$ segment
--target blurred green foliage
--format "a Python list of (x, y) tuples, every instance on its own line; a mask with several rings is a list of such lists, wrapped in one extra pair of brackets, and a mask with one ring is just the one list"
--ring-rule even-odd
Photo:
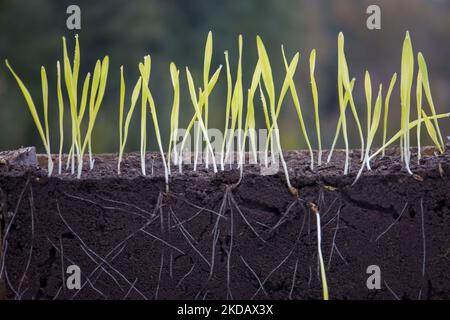
[[(128, 95), (138, 76), (137, 64), (147, 53), (152, 56), (152, 71), (150, 85), (156, 99), (161, 130), (167, 148), (172, 91), (169, 73), (169, 62), (174, 61), (181, 70), (180, 74), (182, 95), (180, 127), (185, 127), (194, 112), (189, 100), (184, 69), (188, 65), (199, 87), (201, 83), (204, 43), (208, 31), (212, 30), (214, 38), (213, 69), (224, 63), (224, 51), (229, 50), (233, 71), (237, 62), (237, 37), (241, 32), (244, 37), (244, 84), (248, 87), (257, 58), (255, 39), (257, 33), (263, 38), (271, 58), (278, 86), (284, 74), (280, 47), (283, 43), (289, 58), (298, 50), (301, 56), (295, 79), (312, 141), (316, 145), (313, 108), (309, 83), (308, 57), (311, 48), (317, 48), (317, 60), (316, 75), (319, 93), (319, 104), (324, 148), (329, 148), (338, 118), (336, 79), (337, 65), (337, 33), (342, 30), (346, 38), (346, 49), (351, 75), (357, 78), (355, 88), (357, 103), (363, 119), (365, 110), (363, 95), (363, 74), (366, 69), (370, 70), (374, 86), (381, 82), (387, 87), (391, 75), (400, 70), (401, 43), (406, 30), (410, 30), (415, 52), (422, 50), (428, 62), (432, 89), (438, 113), (449, 110), (450, 86), (450, 1), (410, 0), (363, 1), (359, 0), (232, 0), (226, 1), (196, 0), (192, 1), (174, 0), (94, 1), (0, 0), (0, 150), (17, 148), (22, 145), (36, 145), (43, 151), (38, 135), (19, 89), (2, 62), (7, 58), (30, 90), (37, 105), (41, 106), (41, 98), (39, 70), (42, 64), (48, 68), (50, 87), (51, 135), (55, 146), (57, 142), (56, 60), (62, 60), (62, 35), (66, 36), (72, 49), (74, 32), (66, 29), (66, 7), (72, 4), (80, 5), (82, 29), (78, 31), (81, 47), (81, 76), (92, 70), (97, 59), (109, 54), (111, 61), (107, 92), (93, 135), (94, 152), (118, 152), (119, 67), (124, 64)], [(283, 146), (289, 149), (305, 147), (290, 97), (285, 104), (280, 119)], [(210, 127), (223, 128), (226, 87), (225, 74), (222, 74), (210, 104)], [(366, 28), (366, 7), (371, 4), (379, 4), (382, 11), (382, 30), (371, 31)], [(396, 87), (391, 102), (392, 116), (390, 134), (399, 129), (399, 95)], [(136, 112), (130, 131), (129, 149), (138, 150), (139, 117)], [(358, 137), (350, 125), (351, 141), (356, 148)], [(448, 135), (450, 127), (448, 121), (442, 123), (443, 134)], [(150, 149), (156, 149), (151, 129), (149, 133)], [(258, 123), (263, 127), (262, 114), (257, 102)], [(70, 131), (70, 123), (66, 121), (66, 131)], [(68, 111), (64, 117), (69, 120)]]

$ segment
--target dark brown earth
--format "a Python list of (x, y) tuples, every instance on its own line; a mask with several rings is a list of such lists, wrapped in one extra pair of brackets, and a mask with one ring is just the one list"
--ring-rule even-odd
[[(310, 170), (308, 153), (287, 151), (286, 156), (292, 184), (298, 189), (300, 198), (296, 199), (287, 189), (283, 172), (267, 176), (260, 175), (258, 166), (245, 165), (243, 180), (237, 187), (230, 187), (239, 180), (239, 170), (230, 168), (216, 174), (202, 166), (195, 173), (190, 166), (185, 166), (181, 175), (173, 166), (169, 193), (166, 193), (160, 156), (148, 154), (147, 177), (141, 177), (139, 155), (131, 154), (126, 157), (118, 177), (116, 155), (98, 155), (92, 172), (85, 170), (80, 181), (68, 173), (47, 178), (45, 157), (39, 156), (40, 167), (10, 160), (0, 154), (0, 199), (3, 279), (7, 299), (322, 299), (322, 289), (318, 266), (316, 217), (306, 204), (310, 202), (317, 204), (322, 218), (322, 247), (331, 299), (450, 299), (450, 152), (436, 156), (432, 148), (425, 149), (420, 164), (413, 155), (411, 168), (415, 176), (406, 173), (395, 150), (390, 150), (387, 156), (373, 161), (371, 173), (366, 171), (358, 182), (352, 186), (359, 164), (359, 152), (351, 152), (351, 174), (343, 176), (343, 152), (336, 152), (330, 164)], [(67, 289), (63, 284), (68, 276), (64, 270), (73, 263), (81, 267), (83, 288), (79, 291)], [(381, 290), (368, 290), (366, 268), (375, 264), (381, 269)]]

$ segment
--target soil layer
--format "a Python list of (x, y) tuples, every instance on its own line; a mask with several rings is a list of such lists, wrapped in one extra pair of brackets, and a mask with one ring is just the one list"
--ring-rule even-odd
[[(351, 152), (351, 169), (349, 175), (343, 175), (343, 151), (336, 151), (330, 163), (310, 169), (308, 153), (288, 151), (285, 155), (292, 185), (299, 190), (299, 199), (288, 191), (283, 171), (270, 175), (261, 175), (259, 165), (245, 165), (243, 180), (237, 185), (240, 170), (228, 167), (216, 173), (202, 165), (195, 171), (187, 164), (179, 174), (177, 166), (172, 167), (169, 193), (165, 193), (164, 175), (159, 155), (148, 154), (147, 177), (141, 176), (139, 154), (130, 154), (125, 157), (121, 175), (117, 176), (117, 163), (115, 155), (98, 155), (92, 172), (85, 168), (81, 180), (64, 170), (64, 174), (47, 177), (45, 158), (40, 156), (38, 165), (24, 161), (14, 162), (15, 156), (0, 154), (1, 276), (7, 299), (322, 299), (322, 289), (318, 261), (316, 216), (308, 207), (308, 203), (317, 204), (321, 218), (322, 248), (331, 299), (450, 299), (450, 152), (436, 156), (433, 149), (425, 149), (419, 162), (412, 156), (411, 175), (405, 171), (395, 150), (389, 150), (387, 156), (372, 161), (372, 172), (365, 171), (358, 182), (352, 185), (360, 165), (358, 151)], [(65, 285), (74, 279), (67, 270), (73, 264), (81, 269), (81, 290), (70, 289)], [(377, 278), (381, 288), (369, 289), (367, 283), (377, 285)]]

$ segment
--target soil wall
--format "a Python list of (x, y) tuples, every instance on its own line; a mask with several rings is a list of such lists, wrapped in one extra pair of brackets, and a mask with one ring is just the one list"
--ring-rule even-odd
[[(343, 152), (336, 152), (332, 163), (310, 170), (308, 153), (296, 152), (285, 153), (292, 183), (299, 191), (299, 199), (287, 191), (284, 174), (261, 175), (257, 166), (246, 165), (241, 183), (233, 188), (240, 175), (237, 169), (214, 173), (201, 167), (197, 172), (187, 165), (180, 175), (174, 166), (169, 193), (165, 193), (163, 174), (158, 156), (148, 155), (148, 177), (140, 176), (138, 155), (132, 154), (126, 156), (121, 177), (117, 176), (115, 158), (111, 155), (97, 156), (94, 171), (84, 172), (80, 181), (68, 173), (48, 178), (44, 169), (28, 163), (16, 163), (4, 155), (0, 165), (0, 189), (2, 245), (2, 279), (9, 299), (322, 299), (322, 289), (318, 266), (316, 216), (308, 207), (308, 203), (317, 204), (321, 216), (322, 248), (331, 299), (450, 299), (450, 153), (435, 157), (431, 149), (425, 152), (420, 163), (413, 157), (413, 177), (405, 172), (395, 152), (372, 163), (372, 172), (365, 172), (359, 181), (351, 186), (359, 166), (357, 152), (352, 152), (351, 173), (344, 177), (342, 173)], [(66, 284), (73, 274), (66, 269), (74, 264), (81, 270), (81, 290), (69, 289)], [(380, 289), (368, 289), (367, 282), (370, 277), (372, 270), (379, 268)]]

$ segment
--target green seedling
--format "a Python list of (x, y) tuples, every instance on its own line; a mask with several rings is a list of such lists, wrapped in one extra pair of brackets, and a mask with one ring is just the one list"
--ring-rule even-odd
[(310, 68), (310, 75), (311, 89), (313, 100), (314, 109), (315, 115), (316, 130), (318, 143), (318, 165), (321, 166), (322, 162), (322, 151), (321, 136), (320, 123), (318, 103), (318, 91), (316, 82), (314, 74), (315, 70), (316, 58), (316, 51), (317, 50), (313, 49), (310, 54), (309, 64)]
[[(217, 169), (214, 152), (209, 140), (205, 125), (201, 116), (201, 114), (198, 102), (193, 79), (188, 67), (186, 67), (186, 71), (190, 94), (192, 103), (194, 107), (199, 124), (203, 134), (206, 138), (206, 142), (208, 151), (211, 153), (214, 172), (217, 173)], [(199, 95), (204, 97), (204, 94)]]
[[(371, 129), (371, 123), (372, 103), (372, 89), (370, 73), (366, 70), (365, 75), (365, 93), (366, 97), (367, 117), (367, 137), (369, 137)], [(369, 164), (366, 162), (367, 165), (369, 170), (370, 170)], [(367, 146), (366, 149), (367, 151)]]
[[(77, 87), (80, 65), (80, 53), (78, 36), (76, 36), (75, 52), (74, 56), (73, 69), (70, 63), (68, 56), (66, 42), (64, 36), (63, 39), (64, 76), (68, 95), (72, 125), (72, 142), (69, 154), (71, 156), (72, 164), (71, 172), (74, 173), (74, 158), (76, 153), (78, 161), (77, 179), (81, 177), (84, 154), (87, 147), (91, 145), (92, 133), (95, 123), (105, 92), (109, 66), (109, 59), (106, 55), (102, 61), (98, 60), (95, 67), (92, 79), (89, 103), (89, 116), (87, 129), (83, 140), (81, 130), (82, 124), (87, 105), (88, 95), (90, 80), (90, 73), (87, 74), (83, 85), (81, 101), (78, 106), (78, 96)], [(90, 153), (90, 169), (92, 169), (94, 162)]]
[(418, 122), (417, 129), (417, 161), (418, 165), (420, 163), (421, 155), (421, 124), (420, 120), (422, 115), (422, 80), (422, 73), (420, 68), (417, 75), (416, 86), (416, 98)]
[(370, 156), (369, 160), (371, 160), (376, 156), (379, 154), (389, 146), (396, 141), (400, 139), (404, 136), (404, 131), (406, 130), (410, 131), (415, 128), (418, 124), (426, 121), (426, 119), (431, 120), (437, 119), (448, 118), (450, 117), (450, 113), (442, 113), (444, 114), (439, 114), (435, 116), (422, 116), (420, 120), (420, 122), (418, 119), (411, 122), (404, 128), (400, 129), (393, 137)]
[[(311, 145), (308, 136), (304, 121), (298, 96), (296, 88), (293, 79), (293, 72), (289, 68), (285, 54), (283, 46), (282, 49), (282, 53), (285, 66), (287, 75), (287, 78), (289, 82), (289, 86), (296, 110), (303, 136), (304, 136), (306, 143), (310, 153), (311, 161), (311, 168), (313, 171), (314, 163), (314, 157)], [(278, 118), (278, 113), (277, 116)], [(298, 54), (299, 57), (299, 53)]]
[(221, 156), (221, 168), (222, 172), (224, 170), (225, 154), (225, 149), (226, 141), (228, 137), (229, 119), (230, 117), (231, 103), (233, 87), (232, 84), (232, 79), (230, 69), (228, 53), (227, 51), (224, 52), (225, 58), (226, 67), (227, 79), (227, 98), (226, 102), (225, 119), (225, 124), (224, 135), (220, 154)]
[[(182, 158), (184, 147), (186, 142), (189, 137), (190, 132), (194, 124), (197, 119), (197, 113), (194, 113), (194, 115), (191, 120), (186, 131), (182, 141), (181, 143), (180, 150), (178, 165), (179, 165), (179, 172), (182, 173)], [(222, 66), (219, 66), (219, 67), (213, 75), (210, 80), (208, 86), (207, 93), (211, 93), (217, 82)], [(203, 106), (205, 99), (203, 91), (199, 96), (198, 106)]]
[(58, 167), (58, 174), (62, 174), (62, 155), (64, 139), (64, 106), (62, 90), (61, 77), (61, 72), (60, 63), (61, 62), (57, 61), (57, 93), (59, 112), (59, 129), (60, 137), (59, 146)]
[[(342, 123), (342, 119), (340, 117), (338, 120), (338, 126), (337, 124), (335, 135), (333, 141), (332, 146), (330, 149), (327, 159), (327, 163), (331, 162), (331, 158), (335, 149), (336, 144), (339, 137), (339, 133), (341, 132)], [(349, 100), (349, 92), (346, 92), (344, 99), (344, 107), (346, 108), (348, 104)], [(354, 77), (350, 83), (350, 90), (353, 91), (354, 85), (356, 80)]]
[(240, 164), (241, 162), (240, 171), (240, 182), (243, 176), (243, 164), (245, 153), (245, 149), (247, 136), (249, 137), (249, 141), (254, 162), (257, 163), (256, 135), (255, 119), (254, 106), (254, 96), (259, 83), (260, 83), (261, 73), (261, 64), (258, 60), (252, 79), (251, 85), (247, 95), (247, 114), (245, 124), (244, 134), (243, 141), (242, 150), (240, 150)]
[[(428, 69), (424, 58), (422, 53), (420, 51), (418, 54), (418, 62), (419, 70), (421, 74), (423, 87), (428, 104), (430, 108), (431, 114), (433, 116), (437, 115), (436, 114), (435, 108), (432, 96), (431, 91), (428, 73)], [(440, 150), (444, 150), (445, 146), (439, 126), (437, 119), (434, 119), (434, 124), (436, 128), (438, 137), (439, 139), (438, 140), (441, 147)]]
[[(166, 192), (169, 192), (169, 183), (168, 170), (168, 166), (166, 162), (162, 142), (159, 127), (157, 116), (156, 106), (151, 92), (148, 86), (149, 82), (150, 72), (150, 67), (145, 68), (145, 62), (139, 66), (140, 71), (142, 79), (144, 79), (146, 84), (142, 89), (146, 92), (145, 95), (149, 106), (155, 132), (156, 138), (160, 152), (164, 168), (165, 180), (166, 188)], [(150, 56), (147, 56), (147, 61), (150, 61)]]
[(124, 105), (126, 90), (124, 77), (123, 70), (123, 65), (120, 69), (121, 76), (120, 93), (119, 121), (119, 134), (120, 142), (119, 146), (118, 169), (118, 174), (121, 174), (120, 168), (126, 143), (127, 141), (129, 128), (132, 116), (134, 112), (137, 101), (138, 100), (142, 84), (142, 77), (140, 77), (136, 83), (132, 92), (131, 98), (130, 107), (126, 116), (125, 123), (123, 123), (124, 109)]
[(42, 90), (43, 102), (44, 118), (44, 122), (45, 132), (42, 126), (35, 104), (28, 90), (17, 74), (14, 71), (7, 60), (4, 61), (6, 65), (14, 77), (19, 86), (26, 101), (30, 112), (42, 141), (47, 154), (48, 162), (48, 174), (49, 178), (52, 174), (53, 168), (53, 163), (50, 146), (49, 128), (48, 119), (48, 84), (46, 72), (44, 67), (41, 67), (41, 78)]
[(142, 79), (141, 102), (141, 122), (140, 149), (141, 165), (141, 169), (142, 175), (146, 176), (146, 160), (145, 162), (147, 139), (146, 141), (147, 133), (147, 90), (144, 89), (149, 86), (148, 85), (151, 69), (151, 60), (150, 56), (144, 56), (144, 63), (140, 63), (139, 68), (141, 75)]
[[(370, 127), (368, 132), (367, 139), (365, 154), (363, 162), (355, 180), (353, 184), (355, 184), (360, 177), (366, 164), (368, 170), (371, 170), (370, 163), (370, 150), (378, 129), (380, 121), (381, 116), (382, 102), (382, 85), (380, 85), (377, 97), (374, 108), (373, 117), (369, 119)], [(369, 89), (370, 84), (371, 83), (367, 82), (366, 90), (366, 97), (368, 102), (368, 104), (371, 99), (371, 89)], [(367, 96), (370, 95), (370, 100)], [(370, 77), (368, 73), (366, 74)]]
[[(346, 154), (345, 159), (344, 174), (348, 174), (348, 169), (349, 149), (347, 131), (347, 122), (346, 118), (345, 113), (346, 106), (344, 102), (344, 90), (345, 84), (344, 77), (346, 76), (344, 68), (344, 42), (342, 33), (340, 33), (338, 40), (338, 94), (340, 111), (340, 115), (342, 130), (345, 146), (345, 150)], [(348, 89), (347, 92), (351, 92)]]
[[(90, 104), (89, 111), (89, 118), (88, 125), (84, 140), (81, 145), (80, 160), (78, 168), (78, 179), (81, 174), (81, 170), (83, 163), (83, 157), (87, 147), (90, 143), (92, 139), (92, 133), (104, 95), (105, 91), (108, 74), (109, 64), (109, 59), (107, 55), (101, 62), (97, 60), (97, 66), (101, 66), (99, 68), (95, 67), (92, 84)], [(93, 167), (93, 161), (91, 156), (90, 159), (90, 169), (94, 168)], [(87, 91), (88, 84), (86, 86), (87, 79), (85, 82), (86, 87), (82, 89)], [(81, 123), (82, 117), (80, 117), (78, 127)]]
[[(203, 76), (203, 86), (205, 93), (205, 101), (204, 105), (205, 111), (205, 127), (208, 131), (209, 108), (209, 94), (207, 89), (209, 81), (209, 76), (212, 57), (213, 43), (212, 33), (213, 32), (209, 31), (206, 42), (205, 47), (204, 61)], [(209, 154), (210, 153), (206, 152), (205, 159), (205, 165), (207, 169), (209, 165)], [(204, 138), (208, 140), (208, 135)], [(197, 138), (197, 147), (198, 145), (198, 136)]]
[[(281, 89), (280, 94), (276, 108), (276, 119), (278, 119), (282, 104), (284, 100), (285, 96), (290, 88), (291, 80), (293, 76), (299, 61), (299, 53), (297, 52), (294, 56), (290, 64), (287, 68), (288, 70)], [(270, 144), (272, 155), (274, 146), (272, 138), (273, 138), (272, 130), (274, 129), (274, 124), (272, 121), (272, 124), (268, 131), (268, 138), (266, 142), (265, 155), (265, 161), (267, 165), (268, 152), (269, 144)], [(301, 127), (303, 130), (304, 124), (302, 127), (303, 119), (301, 114), (301, 108), (296, 108), (298, 114), (300, 114), (299, 118)], [(291, 91), (291, 95), (294, 97), (293, 100), (298, 102), (298, 98), (297, 94), (295, 89), (295, 91)], [(295, 107), (299, 107), (299, 103), (296, 105), (294, 102)], [(283, 46), (281, 51), (284, 52)], [(311, 161), (312, 166), (313, 161)], [(299, 109), (300, 113), (298, 113)]]
[[(438, 135), (435, 128), (430, 120), (431, 118), (432, 117), (428, 117), (424, 111), (422, 109), (422, 116), (424, 119), (425, 126), (427, 130), (429, 135), (433, 142), (436, 146), (441, 154), (445, 153), (443, 148), (439, 142)], [(420, 120), (418, 120), (418, 124), (420, 124)], [(434, 115), (434, 120), (436, 120), (436, 118)]]
[[(386, 142), (387, 133), (388, 117), (389, 109), (389, 105), (391, 94), (396, 82), (397, 77), (397, 73), (393, 73), (395, 74), (392, 76), (388, 91), (385, 100), (384, 118), (383, 137), (383, 146)], [(382, 154), (383, 158), (385, 154), (385, 150), (383, 150)]]
[(363, 160), (364, 154), (364, 140), (361, 126), (355, 105), (352, 93), (352, 89), (350, 80), (348, 67), (345, 56), (344, 45), (344, 37), (341, 31), (338, 37), (338, 95), (340, 111), (340, 118), (342, 130), (345, 146), (345, 157), (344, 174), (348, 174), (349, 162), (349, 146), (347, 132), (347, 124), (345, 112), (346, 110), (345, 96), (348, 92), (350, 107), (351, 109), (358, 127), (360, 137), (361, 145), (361, 160)]
[(414, 68), (414, 56), (409, 32), (407, 32), (403, 45), (401, 64), (401, 89), (400, 93), (401, 101), (401, 128), (403, 129), (402, 146), (403, 157), (408, 174), (412, 174), (409, 166), (410, 158), (410, 130), (407, 130), (410, 118), (411, 96), (411, 92), (413, 80)]
[[(231, 145), (234, 133), (237, 129), (238, 135), (238, 148), (237, 146), (238, 154), (238, 166), (241, 167), (241, 158), (240, 154), (242, 146), (242, 134), (241, 130), (242, 126), (243, 100), (242, 72), (242, 60), (243, 42), (242, 35), (239, 35), (238, 41), (239, 55), (237, 73), (235, 85), (233, 91), (231, 98), (230, 104), (231, 114), (231, 127), (230, 129), (231, 137), (225, 136), (227, 140), (227, 144), (226, 151), (224, 157), (225, 162), (231, 151)], [(232, 159), (230, 159), (231, 164)]]
[[(274, 127), (275, 132), (274, 137), (276, 145), (276, 150), (279, 151), (280, 158), (286, 178), (287, 185), (289, 190), (294, 196), (298, 196), (298, 191), (292, 186), (290, 182), (288, 170), (282, 151), (277, 121), (277, 117), (275, 107), (275, 90), (270, 62), (265, 48), (261, 38), (257, 35), (257, 39), (258, 57), (261, 62), (262, 76), (264, 85), (269, 98), (269, 106), (271, 117), (272, 123)], [(280, 95), (280, 100), (282, 99), (282, 95)]]
[(170, 168), (172, 151), (173, 153), (173, 161), (175, 165), (178, 163), (178, 155), (176, 145), (178, 134), (179, 111), (180, 99), (179, 71), (174, 63), (170, 63), (170, 72), (173, 89), (174, 90), (173, 97), (173, 102), (171, 114), (170, 127), (170, 138), (168, 152), (168, 170), (169, 174), (171, 173)]
[(77, 158), (80, 159), (80, 146), (77, 141), (77, 138), (79, 134), (78, 129), (77, 95), (77, 87), (78, 71), (76, 70), (79, 65), (79, 53), (78, 38), (76, 35), (76, 42), (74, 58), (74, 70), (72, 73), (72, 67), (68, 57), (66, 41), (65, 37), (62, 38), (63, 42), (63, 56), (64, 76), (69, 102), (70, 111), (72, 128), (71, 133), (72, 142), (71, 143), (71, 148), (69, 154), (71, 161), (71, 173), (74, 174), (75, 170), (75, 149), (77, 153)]

